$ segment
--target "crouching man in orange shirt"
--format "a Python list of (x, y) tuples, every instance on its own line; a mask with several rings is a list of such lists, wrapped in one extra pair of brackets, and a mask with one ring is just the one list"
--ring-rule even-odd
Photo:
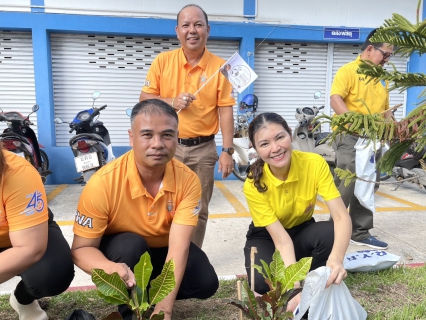
[[(133, 269), (144, 252), (149, 252), (153, 266), (152, 279), (159, 275), (165, 262), (173, 258), (175, 265), (176, 288), (163, 300), (155, 306), (154, 314), (164, 311), (166, 319), (171, 319), (173, 304), (176, 299), (198, 298), (203, 299), (212, 296), (218, 288), (218, 278), (205, 253), (190, 241), (198, 220), (201, 195), (201, 186), (197, 175), (180, 161), (173, 159), (176, 150), (178, 135), (178, 118), (176, 112), (166, 103), (156, 98), (137, 103), (132, 111), (129, 137), (132, 150), (102, 168), (91, 178), (83, 191), (78, 205), (74, 227), (74, 237), (72, 252), (74, 263), (88, 274), (94, 268), (100, 268), (109, 273), (117, 272), (129, 288), (136, 284)], [(132, 319), (132, 312), (125, 306), (119, 306), (119, 311), (125, 320)]]

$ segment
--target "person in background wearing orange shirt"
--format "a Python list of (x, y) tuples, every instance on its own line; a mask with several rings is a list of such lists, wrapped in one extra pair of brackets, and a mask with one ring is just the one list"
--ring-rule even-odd
[[(117, 272), (129, 288), (136, 284), (133, 270), (143, 253), (149, 252), (153, 267), (152, 279), (160, 274), (165, 262), (173, 258), (175, 265), (176, 287), (166, 298), (155, 306), (154, 314), (164, 311), (166, 320), (171, 318), (173, 304), (176, 299), (198, 298), (202, 299), (211, 297), (218, 289), (218, 278), (205, 253), (190, 241), (198, 220), (198, 213), (200, 209), (201, 187), (198, 177), (184, 164), (174, 158), (178, 137), (178, 118), (175, 111), (166, 103), (156, 98), (137, 103), (132, 111), (129, 137), (132, 150), (102, 168), (93, 175), (84, 189), (78, 205), (74, 227), (74, 238), (72, 249), (74, 263), (84, 271), (90, 274), (93, 268), (99, 268), (110, 274)], [(132, 311), (124, 305), (119, 307), (119, 311), (125, 320), (132, 320)]]
[[(158, 98), (172, 106), (179, 114), (179, 134), (178, 145), (175, 158), (181, 161), (194, 171), (200, 179), (202, 187), (202, 198), (198, 224), (192, 240), (198, 247), (202, 247), (205, 234), (208, 216), (208, 205), (212, 196), (214, 185), (214, 167), (219, 158), (219, 164), (218, 171), (222, 173), (222, 178), (227, 178), (233, 171), (233, 132), (234, 128), (232, 107), (235, 103), (232, 93), (232, 86), (218, 70), (224, 65), (225, 61), (211, 53), (207, 50), (206, 45), (210, 30), (207, 15), (202, 8), (193, 4), (184, 7), (177, 15), (176, 33), (182, 47), (178, 49), (159, 54), (153, 62), (148, 72), (140, 97), (140, 101), (148, 99)], [(214, 138), (220, 127), (222, 135), (222, 151), (220, 157), (218, 157)], [(204, 87), (195, 95), (202, 86)]]
[(26, 160), (11, 152), (4, 150), (0, 143), (0, 178), (1, 182), (0, 223), (0, 284), (16, 276), (20, 276), (21, 280), (16, 287), (15, 291), (10, 295), (10, 303), (12, 307), (18, 314), (20, 320), (49, 320), (46, 312), (41, 309), (36, 299), (58, 295), (66, 290), (74, 277), (74, 267), (71, 257), (69, 246), (53, 218), (52, 212), (48, 209), (45, 191), (40, 176), (34, 167)]

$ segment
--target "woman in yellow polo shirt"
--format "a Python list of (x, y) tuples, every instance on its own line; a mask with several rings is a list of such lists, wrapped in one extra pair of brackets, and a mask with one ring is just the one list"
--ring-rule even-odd
[[(256, 163), (252, 165), (244, 186), (244, 191), (253, 221), (249, 227), (245, 249), (245, 265), (250, 278), (250, 247), (257, 247), (255, 263), (260, 265), (260, 258), (270, 264), (273, 252), (278, 249), (287, 267), (304, 257), (313, 257), (311, 270), (327, 265), (333, 270), (326, 285), (333, 283), (340, 283), (346, 276), (346, 272), (343, 266), (343, 260), (349, 243), (351, 232), (351, 221), (340, 195), (333, 181), (333, 177), (325, 160), (317, 154), (292, 150), (292, 143), (291, 131), (286, 121), (279, 115), (275, 113), (264, 113), (258, 115), (251, 123), (249, 127), (249, 137), (259, 157)], [(329, 208), (333, 221), (315, 222), (313, 216), (316, 200), (318, 193), (323, 199)], [(265, 282), (263, 276), (256, 272), (255, 277), (255, 292), (262, 294), (270, 290)]]
[(1, 187), (0, 200), (0, 284), (16, 276), (22, 278), (10, 296), (10, 303), (12, 307), (18, 314), (20, 320), (47, 320), (48, 316), (45, 311), (41, 309), (36, 299), (60, 294), (66, 290), (74, 277), (74, 267), (71, 257), (70, 249), (57, 224), (53, 220), (53, 213), (48, 209), (46, 194), (39, 173), (28, 161), (9, 151), (3, 151), (0, 142), (0, 181)]

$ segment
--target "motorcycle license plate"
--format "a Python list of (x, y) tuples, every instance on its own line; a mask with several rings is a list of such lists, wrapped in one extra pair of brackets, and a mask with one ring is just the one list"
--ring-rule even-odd
[(88, 170), (94, 168), (99, 167), (99, 165), (98, 156), (96, 152), (91, 152), (93, 153), (86, 153), (88, 154), (78, 156), (74, 158), (77, 172), (80, 172)]

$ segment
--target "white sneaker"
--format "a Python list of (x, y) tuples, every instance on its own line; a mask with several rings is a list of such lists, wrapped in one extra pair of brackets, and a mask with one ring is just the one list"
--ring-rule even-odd
[(48, 320), (48, 316), (47, 316), (46, 312), (41, 309), (36, 299), (31, 304), (27, 305), (23, 305), (18, 302), (14, 294), (15, 293), (11, 293), (10, 298), (10, 304), (14, 310), (18, 313), (19, 317), (19, 320)]

